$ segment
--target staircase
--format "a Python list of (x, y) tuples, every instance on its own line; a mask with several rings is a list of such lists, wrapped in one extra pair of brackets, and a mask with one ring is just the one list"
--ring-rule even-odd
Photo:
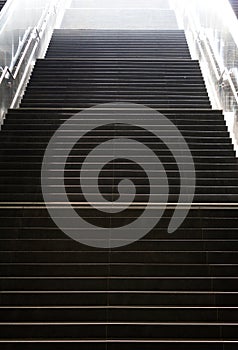
[(0, 3), (0, 12), (7, 1), (5, 0), (1, 0)]
[(231, 5), (232, 5), (232, 7), (237, 17), (238, 15), (238, 1), (236, 0), (229, 0)]
[(171, 9), (169, 0), (139, 0), (135, 2), (134, 0), (122, 0), (119, 2), (109, 2), (106, 0), (73, 0), (64, 15), (61, 27), (65, 29), (89, 29), (97, 29), (101, 30), (103, 28), (108, 30), (115, 29), (129, 29), (134, 30), (145, 29), (168, 30), (172, 29), (176, 30), (178, 27), (175, 12)]
[[(237, 235), (238, 165), (221, 110), (212, 110), (198, 62), (191, 59), (183, 31), (128, 31), (56, 30), (45, 59), (37, 62), (20, 108), (9, 111), (0, 134), (1, 238), (0, 269), (0, 335), (1, 349), (75, 349), (116, 350), (122, 348), (133, 350), (237, 350), (238, 314), (238, 239)], [(172, 236), (166, 232), (180, 188), (179, 174), (169, 151), (146, 131), (152, 120), (144, 119), (145, 132), (115, 124), (111, 130), (96, 130), (74, 148), (69, 157), (65, 173), (65, 184), (74, 207), (85, 201), (79, 185), (79, 171), (82, 160), (95, 145), (111, 138), (117, 133), (140, 140), (160, 155), (166, 169), (170, 187), (169, 206), (158, 225), (142, 239), (125, 247), (110, 249), (92, 248), (74, 241), (57, 228), (47, 212), (41, 192), (40, 175), (43, 156), (49, 140), (58, 127), (76, 113), (101, 102), (129, 102), (146, 105), (159, 111), (175, 124), (186, 140), (194, 158), (197, 180), (194, 204), (186, 220)], [(118, 196), (115, 184), (128, 175), (138, 186), (135, 202), (147, 202), (149, 185), (140, 167), (120, 160), (107, 169), (100, 185), (106, 199)], [(141, 214), (136, 208), (118, 215), (101, 216), (85, 204), (77, 210), (96, 225), (115, 227), (131, 220)], [(62, 201), (58, 194), (59, 182), (57, 165), (68, 142), (58, 143), (56, 151), (56, 163), (52, 165), (51, 190), (57, 205)], [(173, 138), (167, 125), (158, 121), (158, 129), (162, 129), (169, 140)], [(67, 130), (64, 139), (72, 137), (74, 130)], [(132, 108), (132, 114), (137, 121), (138, 115)]]

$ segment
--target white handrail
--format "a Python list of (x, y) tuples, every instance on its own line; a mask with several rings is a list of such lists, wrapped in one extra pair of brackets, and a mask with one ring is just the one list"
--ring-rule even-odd
[[(22, 57), (23, 59), (25, 54), (26, 49), (24, 49), (23, 54), (21, 57), (21, 58), (14, 73), (13, 72), (11, 68), (12, 67), (5, 66), (2, 71), (2, 73), (0, 77), (0, 86), (7, 74), (10, 74), (14, 80), (17, 74), (15, 73), (18, 72), (19, 68), (19, 64), (20, 65), (22, 61)], [(29, 40), (29, 36), (34, 32), (34, 29), (29, 32), (29, 28), (28, 30), (28, 35), (25, 36), (21, 46), (24, 47), (28, 40)], [(18, 55), (16, 55), (14, 61), (16, 62), (20, 55), (22, 51), (19, 51)], [(26, 47), (28, 47), (29, 41), (27, 45)]]
[[(30, 41), (29, 39), (29, 35), (24, 38), (23, 40), (22, 47), (27, 43), (27, 44), (23, 52), (19, 52), (18, 56), (15, 57), (15, 61), (17, 61), (17, 60), (21, 53), (22, 53), (21, 57), (14, 72), (15, 73), (11, 72), (11, 73), (14, 79), (15, 79), (21, 67), (22, 62), (23, 62), (25, 57), (27, 54), (29, 48), (33, 40), (35, 40), (34, 33), (40, 33), (44, 24), (47, 20), (47, 18), (50, 12), (51, 7), (53, 6), (52, 3), (50, 3), (43, 12), (37, 24), (31, 31), (30, 36)], [(2, 77), (3, 73), (2, 74), (0, 78), (0, 85), (3, 79)], [(6, 71), (5, 69), (2, 71), (5, 72), (4, 77), (6, 76)], [(7, 68), (8, 73), (10, 69), (9, 67), (8, 67)], [(27, 42), (28, 40), (28, 44)]]
[[(223, 63), (219, 55), (210, 44), (209, 46), (210, 41), (206, 31), (202, 28), (197, 16), (191, 9), (192, 2), (188, 0), (171, 0), (174, 6), (178, 11), (182, 17), (186, 18), (187, 28), (192, 34), (194, 38), (194, 43), (198, 46), (200, 54), (201, 54), (207, 63), (208, 61), (213, 72), (217, 85), (221, 79), (226, 74), (226, 80), (228, 83), (238, 109), (238, 96), (236, 87), (231, 77), (228, 69)], [(238, 22), (236, 17), (228, 0), (221, 0), (223, 4), (227, 7), (226, 11), (231, 19), (231, 23), (228, 23), (227, 25), (234, 40), (234, 45), (237, 45), (238, 49), (238, 39), (237, 32), (234, 39), (234, 28), (238, 29)]]
[[(12, 5), (14, 1), (15, 0), (8, 0), (5, 4), (4, 6), (0, 12), (0, 32), (2, 31), (7, 23), (7, 20), (8, 22), (10, 16), (9, 15), (9, 10)], [(5, 23), (2, 24), (1, 22), (4, 21), (4, 18), (7, 14), (6, 20), (5, 18)]]
[[(223, 76), (226, 75), (227, 79), (228, 82), (234, 98), (236, 102), (236, 103), (238, 107), (238, 97), (236, 88), (230, 76), (229, 70), (225, 67), (220, 64), (220, 60), (218, 59), (215, 60), (214, 55), (214, 53), (209, 46), (207, 42), (209, 40), (208, 39), (204, 32), (204, 39), (200, 39), (203, 44), (204, 44), (206, 51), (207, 54), (210, 61), (211, 65), (212, 68), (218, 83)], [(204, 51), (201, 44), (198, 43), (201, 53)], [(218, 65), (221, 72), (224, 72), (220, 75), (219, 75), (216, 64)], [(196, 30), (195, 33), (197, 32)]]
[[(9, 70), (12, 72), (10, 73), (14, 78), (15, 79), (21, 67), (21, 65), (24, 60), (24, 59), (33, 40), (36, 40), (35, 34), (38, 33), (38, 37), (44, 29), (45, 25), (47, 22), (48, 17), (51, 15), (52, 11), (55, 11), (56, 6), (62, 1), (60, 0), (56, 0), (58, 1), (50, 2), (49, 4), (45, 9), (42, 14), (37, 24), (31, 31), (30, 36), (30, 41), (29, 39), (29, 35), (24, 38), (22, 44), (22, 48), (28, 40), (28, 42), (23, 52), (19, 52), (18, 57), (16, 55), (15, 60), (16, 62), (19, 57), (21, 53), (21, 57), (15, 70), (14, 73), (11, 71), (10, 67), (6, 66), (3, 70), (3, 71), (0, 77), (0, 85)], [(7, 73), (6, 71), (7, 68)]]
[(3, 68), (0, 77), (0, 89), (3, 93), (3, 98), (0, 109), (0, 125), (2, 119), (7, 111), (8, 108), (16, 108), (19, 104), (25, 87), (31, 72), (33, 65), (38, 57), (42, 57), (43, 53), (47, 47), (56, 22), (58, 13), (64, 9), (64, 0), (51, 0), (45, 8), (36, 26), (29, 31), (29, 35), (25, 35), (21, 45), (22, 50), (18, 52), (18, 56), (15, 56), (14, 60), (16, 64), (12, 70), (7, 66)]
[(8, 66), (6, 66), (3, 70), (1, 75), (0, 78), (0, 86), (7, 74), (10, 74), (13, 79), (14, 79), (14, 78), (11, 71), (10, 70)]

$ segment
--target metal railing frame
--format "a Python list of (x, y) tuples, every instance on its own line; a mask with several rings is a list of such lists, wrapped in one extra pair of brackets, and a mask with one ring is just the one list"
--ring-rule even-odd
[(29, 30), (29, 35), (26, 36), (21, 44), (22, 49), (14, 59), (16, 63), (12, 70), (9, 66), (4, 67), (0, 76), (0, 125), (3, 121), (6, 113), (9, 108), (16, 108), (18, 107), (23, 95), (25, 87), (28, 81), (34, 65), (37, 58), (43, 57), (52, 36), (58, 14), (63, 7), (63, 0), (57, 0), (53, 2), (50, 2), (43, 12), (39, 20), (37, 25)]

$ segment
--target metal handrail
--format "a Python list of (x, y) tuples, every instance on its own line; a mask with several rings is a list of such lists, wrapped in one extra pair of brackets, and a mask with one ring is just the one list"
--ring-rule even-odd
[(15, 0), (8, 0), (3, 7), (0, 13), (0, 22), (2, 18), (3, 17), (4, 17), (9, 8), (13, 2)]
[[(207, 42), (207, 38), (204, 33), (204, 39), (200, 39), (200, 40), (204, 45), (210, 61), (213, 69), (213, 71), (216, 77), (217, 81), (219, 81), (220, 77), (220, 75), (217, 69), (217, 60), (215, 60), (213, 51), (211, 49)], [(202, 46), (201, 44), (201, 48), (202, 50)]]
[(31, 34), (31, 32), (32, 28), (30, 27), (26, 29), (22, 39), (20, 42), (20, 43), (13, 58), (10, 66), (10, 70), (13, 70), (13, 68), (15, 65), (25, 45), (27, 41), (28, 41)]
[[(229, 71), (226, 67), (222, 65), (219, 58), (212, 49), (208, 43), (209, 39), (204, 30), (201, 34), (201, 29), (199, 25), (197, 25), (196, 20), (189, 12), (189, 16), (187, 13), (188, 24), (189, 22), (189, 28), (193, 34), (196, 39), (195, 40), (195, 41), (199, 48), (200, 53), (204, 56), (206, 51), (207, 56), (209, 60), (214, 74), (218, 85), (219, 83), (225, 74), (227, 77), (227, 81), (230, 87), (233, 96), (237, 105), (237, 110), (238, 108), (238, 95), (237, 90), (234, 83), (231, 78)], [(217, 68), (217, 66), (219, 68), (219, 72)]]
[[(34, 28), (30, 28), (29, 35), (24, 36), (21, 46), (22, 49), (15, 58), (16, 65), (12, 65), (13, 69), (7, 66), (3, 69), (0, 75), (0, 90), (6, 91), (6, 97), (3, 101), (0, 113), (0, 124), (6, 113), (8, 108), (16, 108), (19, 104), (25, 87), (31, 72), (34, 63), (38, 57), (42, 57), (45, 51), (53, 31), (57, 18), (57, 10), (60, 11), (64, 4), (62, 0), (56, 0), (49, 3), (44, 10), (37, 24)], [(49, 31), (46, 29), (49, 28)]]
[(5, 67), (2, 71), (2, 73), (0, 77), (0, 86), (3, 81), (5, 77), (9, 70), (9, 68), (10, 67), (6, 66)]
[[(227, 67), (221, 67), (221, 66), (218, 59), (216, 61), (214, 58), (214, 53), (211, 49), (207, 43), (208, 38), (205, 36), (204, 40), (200, 40), (203, 42), (212, 67), (213, 69), (213, 73), (215, 74), (217, 81), (218, 84), (225, 74), (227, 76), (227, 80), (229, 84), (233, 96), (236, 102), (238, 108), (238, 97), (236, 88), (230, 76), (229, 69), (228, 71)], [(222, 74), (219, 75), (219, 73), (216, 67), (216, 65), (217, 63), (219, 67)], [(200, 49), (202, 53), (203, 50), (202, 45), (200, 45)]]
[[(0, 12), (0, 24), (1, 22), (4, 18), (5, 15), (6, 17), (6, 13), (7, 15), (11, 6), (14, 1), (15, 0), (8, 0), (5, 4), (1, 11)], [(1, 27), (0, 29), (0, 33), (4, 28), (4, 27), (7, 23), (9, 19), (9, 15), (8, 15), (5, 22), (2, 29)]]
[(34, 37), (34, 32), (36, 32), (36, 27), (32, 30), (30, 39), (27, 44), (21, 56), (17, 66), (15, 70), (13, 76), (15, 80), (19, 72), (21, 67), (24, 60), (27, 55), (29, 49), (32, 43), (32, 41), (34, 41), (41, 40), (37, 37)]
[(1, 75), (0, 78), (0, 86), (7, 74), (8, 74), (14, 79), (15, 79), (9, 67), (7, 65), (3, 70)]
[(36, 26), (35, 25), (36, 31), (40, 32), (42, 27), (43, 27), (43, 25), (46, 20), (46, 18), (49, 13), (51, 8), (53, 8), (54, 10), (55, 6), (56, 5), (50, 4), (49, 3), (48, 7), (46, 7), (41, 16)]
[[(27, 36), (22, 43), (22, 47), (26, 46), (23, 52), (19, 52), (19, 55), (16, 56), (15, 61), (20, 57), (19, 61), (13, 73), (9, 66), (5, 66), (0, 77), (0, 85), (1, 85), (4, 79), (5, 77), (6, 79), (7, 74), (11, 74), (10, 75), (14, 81), (21, 67), (21, 65), (27, 53), (33, 38), (33, 34), (36, 30), (36, 27), (30, 31), (30, 35)], [(30, 36), (30, 40), (29, 38)]]
[[(35, 40), (34, 33), (36, 33), (39, 40), (40, 40), (40, 34), (42, 30), (44, 23), (46, 23), (48, 15), (49, 15), (52, 4), (48, 4), (50, 5), (45, 9), (40, 18), (37, 24), (30, 32), (30, 41), (28, 36), (27, 35), (23, 41), (22, 46), (23, 48), (26, 43), (27, 43), (26, 47), (25, 47), (24, 51), (19, 53), (18, 57), (15, 58), (15, 62), (19, 57), (21, 54), (21, 57), (18, 63), (14, 73), (12, 72), (8, 66), (5, 67), (1, 76), (0, 77), (0, 85), (6, 75), (5, 71), (7, 70), (12, 77), (14, 79), (15, 79), (20, 69), (21, 65), (24, 60), (25, 57), (32, 42), (32, 40)], [(4, 72), (4, 77), (2, 77), (2, 76)]]

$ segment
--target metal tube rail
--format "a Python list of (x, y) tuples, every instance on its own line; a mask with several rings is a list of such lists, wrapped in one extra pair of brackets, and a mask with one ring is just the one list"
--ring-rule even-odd
[(0, 107), (0, 123), (6, 113), (8, 108), (13, 108), (19, 105), (24, 88), (27, 82), (36, 59), (43, 56), (42, 54), (46, 49), (53, 32), (54, 26), (57, 20), (57, 10), (61, 8), (63, 0), (57, 0), (53, 1), (50, 1), (48, 5), (43, 12), (36, 26), (29, 31), (29, 35), (26, 36), (21, 46), (22, 48), (15, 60), (17, 64), (12, 71), (7, 65), (0, 76), (0, 93), (2, 93), (2, 99)]

